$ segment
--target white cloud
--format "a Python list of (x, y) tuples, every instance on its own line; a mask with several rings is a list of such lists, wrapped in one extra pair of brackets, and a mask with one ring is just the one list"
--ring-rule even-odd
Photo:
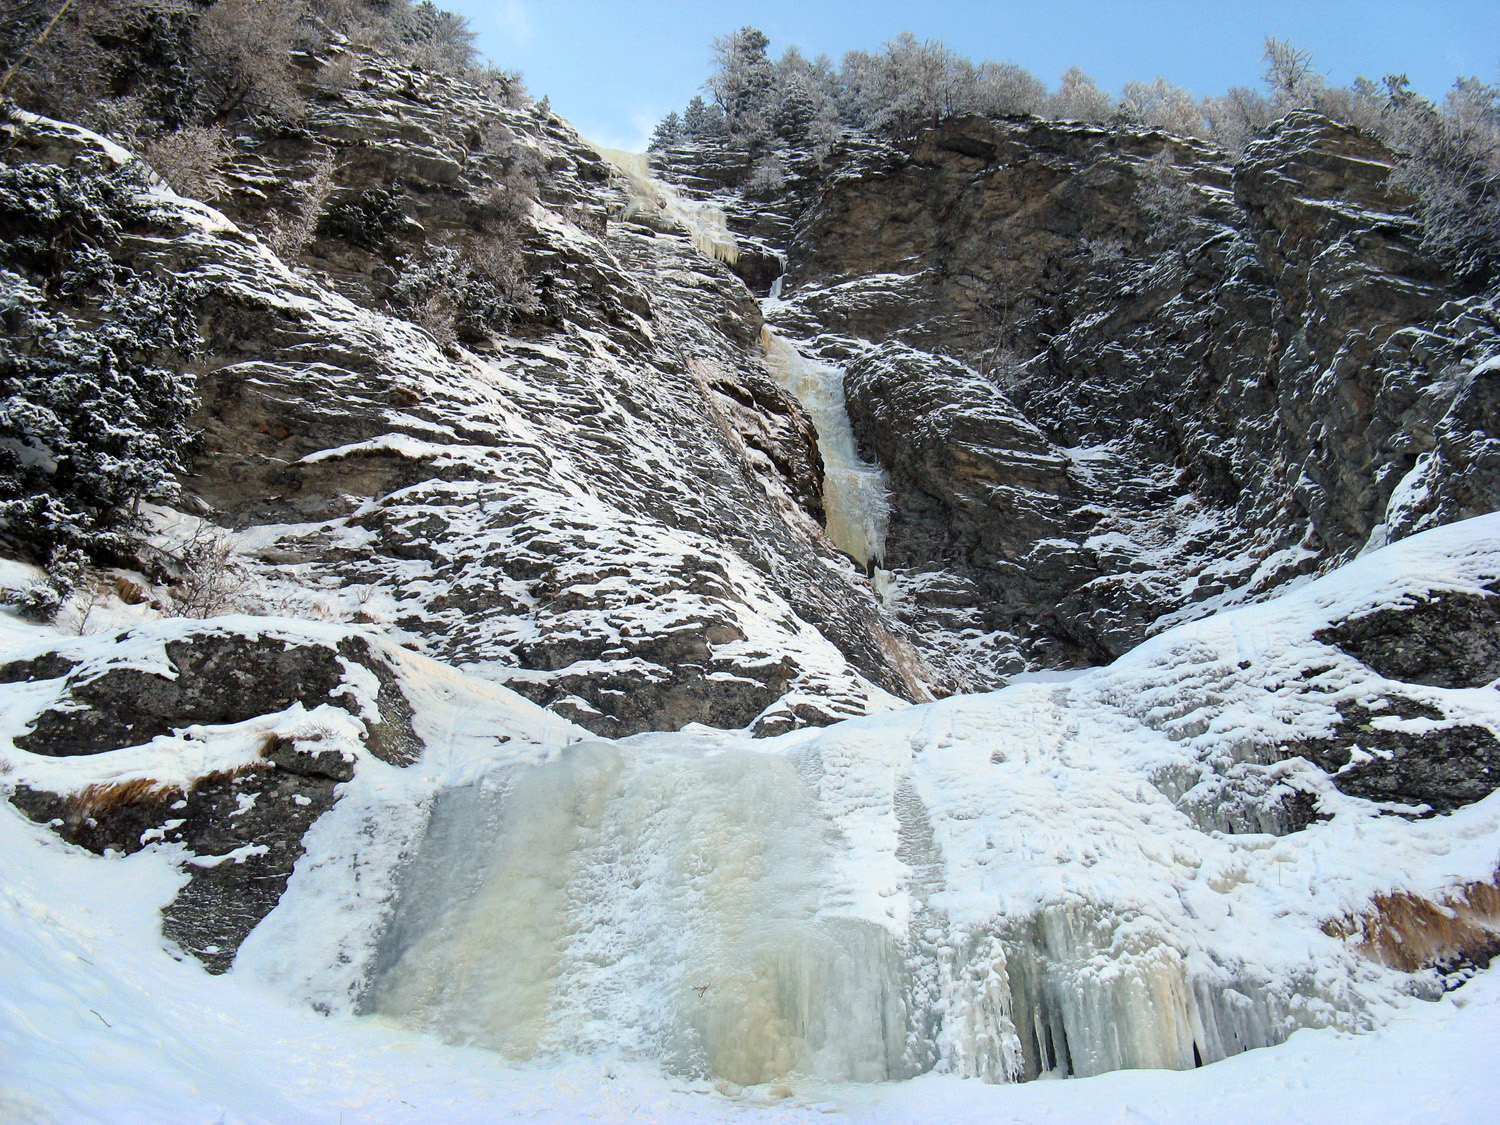
[(533, 29), (529, 12), (522, 0), (507, 0), (493, 6), (491, 18), (497, 31), (506, 39), (515, 44), (526, 44), (531, 40)]

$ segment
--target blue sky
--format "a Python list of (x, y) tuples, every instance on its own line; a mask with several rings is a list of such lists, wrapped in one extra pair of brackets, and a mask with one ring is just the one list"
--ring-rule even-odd
[(1258, 83), (1262, 40), (1275, 34), (1313, 52), (1315, 65), (1335, 83), (1405, 71), (1419, 91), (1436, 98), (1461, 74), (1500, 81), (1500, 0), (1370, 0), (1366, 2), (1175, 0), (995, 0), (991, 2), (864, 0), (663, 3), (590, 0), (436, 0), (469, 18), (483, 52), (501, 66), (522, 71), (533, 96), (549, 95), (553, 106), (595, 143), (640, 150), (656, 121), (698, 92), (709, 70), (712, 38), (749, 23), (770, 35), (773, 55), (795, 43), (809, 58), (824, 51), (836, 61), (849, 48), (875, 49), (901, 31), (939, 38), (970, 58), (1015, 61), (1052, 85), (1066, 66), (1079, 65), (1114, 92), (1124, 80), (1164, 76), (1200, 95)]

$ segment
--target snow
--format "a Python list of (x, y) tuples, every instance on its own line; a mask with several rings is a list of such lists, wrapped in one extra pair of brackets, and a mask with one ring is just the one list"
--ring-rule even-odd
[[(1477, 591), (1500, 575), (1500, 514), (1440, 528), (1383, 548), (1280, 598), (1174, 628), (1105, 668), (758, 740), (701, 727), (605, 743), (507, 691), (374, 639), (410, 697), (427, 753), (404, 770), (363, 753), (354, 716), (330, 706), (177, 732), (140, 747), (56, 760), (5, 749), (4, 779), (68, 791), (114, 777), (179, 781), (234, 760), (265, 735), (332, 723), (359, 763), (335, 807), (315, 824), (282, 902), (251, 935), (228, 976), (214, 979), (164, 948), (156, 912), (182, 882), (183, 849), (155, 842), (131, 857), (93, 858), (7, 808), (0, 815), (0, 1107), (18, 1120), (311, 1122), (625, 1119), (1148, 1121), (1490, 1120), (1494, 1091), (1485, 1053), (1500, 1032), (1500, 986), (1486, 973), (1445, 997), (1432, 976), (1385, 969), (1324, 928), (1395, 889), (1427, 897), (1494, 875), (1500, 862), (1500, 794), (1445, 815), (1412, 820), (1343, 794), (1302, 759), (1278, 760), (1276, 745), (1326, 732), (1340, 704), (1395, 688), (1313, 634), (1328, 624), (1439, 590)], [(160, 621), (108, 638), (2, 623), (9, 657), (57, 649), (95, 669), (119, 662), (161, 668), (165, 641), (203, 627), (335, 645), (345, 627), (243, 617), (210, 622)], [(1326, 819), (1285, 835), (1224, 829), (1219, 799), (1249, 778), (1315, 793)], [(1399, 686), (1457, 722), (1500, 720), (1495, 690)], [(12, 736), (57, 690), (45, 683), (0, 685), (0, 720)], [(1004, 1084), (1065, 1067), (1076, 1081)]]
[(317, 1015), (237, 972), (213, 979), (192, 963), (174, 961), (163, 952), (153, 909), (172, 895), (179, 878), (159, 853), (103, 862), (57, 842), (45, 829), (0, 814), (0, 847), (11, 860), (0, 869), (0, 970), (8, 984), (0, 1000), (0, 1120), (64, 1125), (189, 1125), (325, 1125), (579, 1121), (944, 1122), (1320, 1123), (1330, 1121), (1477, 1123), (1493, 1120), (1492, 1046), (1500, 1035), (1500, 983), (1487, 973), (1435, 1004), (1416, 1003), (1369, 1035), (1301, 1031), (1284, 1044), (1189, 1072), (1125, 1071), (1084, 1080), (996, 1086), (939, 1075), (881, 1084), (793, 1083), (742, 1090), (667, 1077), (654, 1068), (597, 1057), (514, 1063), (481, 1048), (454, 1047), (380, 1019)]

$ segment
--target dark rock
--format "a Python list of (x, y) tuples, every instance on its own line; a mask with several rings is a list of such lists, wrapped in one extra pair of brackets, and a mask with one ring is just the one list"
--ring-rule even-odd
[[(1500, 741), (1488, 727), (1449, 723), (1444, 714), (1426, 703), (1395, 695), (1384, 697), (1382, 708), (1374, 709), (1357, 703), (1340, 706), (1340, 719), (1330, 736), (1280, 747), (1285, 756), (1303, 755), (1330, 774), (1336, 787), (1349, 795), (1376, 801), (1429, 806), (1435, 813), (1445, 813), (1485, 798), (1500, 785)], [(1432, 720), (1445, 724), (1415, 731), (1382, 729), (1373, 724), (1379, 719)]]
[(410, 763), (422, 749), (411, 725), (412, 712), (391, 671), (362, 637), (348, 637), (337, 648), (291, 643), (272, 636), (250, 636), (209, 630), (166, 643), (165, 652), (177, 674), (173, 677), (129, 667), (110, 667), (101, 673), (69, 676), (67, 701), (40, 713), (27, 733), (15, 739), (16, 745), (29, 752), (53, 756), (94, 754), (144, 743), (155, 737), (191, 725), (222, 725), (278, 712), (298, 702), (310, 709), (328, 702), (358, 715), (358, 705), (344, 686), (346, 668), (341, 656), (372, 671), (380, 681), (378, 718), (367, 717), (367, 746), (374, 755), (399, 766)]
[(1450, 591), (1398, 606), (1383, 608), (1317, 632), (1316, 639), (1344, 650), (1388, 679), (1445, 688), (1480, 688), (1500, 679), (1500, 597)]
[(289, 772), (308, 777), (322, 777), (338, 782), (352, 780), (355, 770), (355, 762), (341, 751), (330, 748), (319, 748), (316, 743), (276, 736), (268, 741), (264, 753), (266, 760)]
[(18, 786), (10, 801), (35, 821), (50, 824), (62, 838), (96, 853), (130, 854), (153, 842), (181, 843), (194, 855), (186, 863), (189, 881), (163, 910), (163, 933), (215, 974), (228, 970), (243, 939), (278, 902), (303, 847), (304, 832), (335, 802), (334, 779), (274, 768), (269, 764), (238, 772), (211, 774), (198, 780), (187, 792), (139, 785), (95, 787), (71, 798)]
[(0, 665), (0, 683), (13, 683), (60, 678), (67, 675), (79, 663), (54, 652), (49, 652), (30, 659), (13, 661)]

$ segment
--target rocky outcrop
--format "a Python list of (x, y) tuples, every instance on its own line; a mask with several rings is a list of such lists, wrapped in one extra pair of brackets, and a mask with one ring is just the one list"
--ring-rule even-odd
[[(1500, 349), (1500, 317), (1492, 303), (1467, 293), (1421, 252), (1409, 200), (1387, 185), (1393, 157), (1378, 140), (1311, 113), (1285, 118), (1234, 163), (1205, 143), (1150, 131), (1028, 119), (949, 119), (904, 145), (853, 144), (820, 169), (802, 165), (777, 203), (787, 270), (770, 320), (828, 360), (849, 362), (847, 401), (862, 445), (890, 471), (892, 510), (886, 556), (903, 618), (917, 628), (930, 661), (962, 651), (969, 685), (994, 683), (1020, 668), (1109, 661), (1160, 627), (1265, 593), (1346, 560), (1365, 545), (1494, 508), (1492, 356)], [(662, 169), (696, 191), (689, 151), (666, 153)], [(733, 222), (764, 237), (742, 197), (726, 208)]]
[(32, 753), (56, 757), (102, 753), (147, 742), (174, 729), (194, 725), (233, 724), (302, 704), (310, 709), (328, 701), (358, 715), (359, 702), (344, 684), (354, 666), (377, 677), (381, 713), (370, 725), (369, 746), (375, 756), (396, 765), (407, 765), (419, 755), (422, 746), (411, 726), (411, 708), (395, 686), (389, 667), (376, 657), (364, 639), (350, 636), (336, 648), (291, 644), (276, 636), (207, 631), (164, 644), (166, 666), (160, 670), (126, 666), (68, 668), (55, 657), (13, 662), (0, 669), (9, 682), (62, 678), (58, 702), (42, 711), (14, 744)]
[[(343, 241), (339, 285), (364, 306), (280, 265), (253, 237), (167, 192), (151, 197), (149, 229), (135, 230), (113, 251), (123, 269), (169, 273), (200, 292), (199, 443), (183, 486), (185, 507), (228, 529), (254, 528), (255, 604), (361, 620), (451, 662), (475, 667), (607, 735), (675, 727), (694, 721), (774, 731), (885, 707), (928, 691), (909, 637), (820, 530), (822, 471), (807, 415), (768, 377), (758, 354), (759, 308), (741, 281), (686, 237), (619, 223), (610, 233), (586, 215), (626, 207), (624, 187), (608, 185), (596, 155), (555, 119), (493, 104), (458, 82), (414, 92), (378, 84), (349, 97), (367, 99), (277, 143), (238, 140), (285, 180), (309, 152), (335, 146), (364, 178), (381, 152), (394, 179), (428, 142), (382, 132), (414, 98), (447, 152), (479, 114), (506, 131), (509, 154), (523, 150), (542, 182), (515, 232), (548, 310), (465, 352), (377, 309), (376, 290), (346, 281), (390, 268), (391, 248)], [(491, 165), (478, 157), (471, 171), (407, 203), (409, 249), (453, 224), (483, 223)], [(9, 161), (98, 160), (103, 147), (78, 129), (12, 122)], [(306, 262), (321, 269), (348, 228), (315, 239)], [(350, 596), (323, 592), (380, 589), (380, 612)], [(242, 176), (229, 208), (254, 219)]]
[(1452, 591), (1357, 617), (1320, 632), (1316, 639), (1340, 648), (1388, 679), (1444, 688), (1475, 688), (1489, 686), (1500, 677), (1500, 591), (1492, 584), (1486, 593)]
[(163, 911), (164, 934), (216, 973), (228, 969), (242, 940), (277, 903), (303, 850), (304, 834), (339, 798), (338, 784), (352, 779), (362, 756), (399, 768), (414, 762), (424, 749), (389, 653), (363, 635), (334, 630), (314, 638), (292, 623), (241, 621), (240, 626), (164, 624), (115, 637), (115, 655), (101, 659), (91, 638), (0, 666), (0, 682), (28, 687), (20, 699), (43, 702), (12, 745), (43, 758), (98, 757), (102, 776), (122, 779), (68, 785), (69, 774), (51, 775), (53, 787), (22, 781), (10, 795), (11, 803), (70, 842), (99, 854), (128, 855), (152, 844), (182, 846), (188, 880)]
[(162, 910), (163, 935), (215, 974), (229, 970), (240, 944), (280, 899), (303, 848), (304, 833), (336, 802), (336, 780), (321, 774), (291, 770), (268, 761), (240, 771), (208, 774), (184, 790), (168, 787), (100, 787), (67, 796), (20, 786), (10, 801), (33, 820), (50, 825), (65, 840), (99, 854), (130, 854), (154, 842), (185, 847), (188, 881)]

